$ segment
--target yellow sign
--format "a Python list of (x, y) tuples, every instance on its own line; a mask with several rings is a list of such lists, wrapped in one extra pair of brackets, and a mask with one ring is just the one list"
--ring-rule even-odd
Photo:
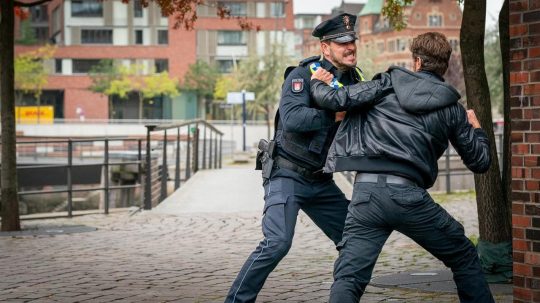
[(54, 106), (16, 106), (15, 110), (16, 118), (17, 123), (26, 124), (52, 124), (54, 120)]

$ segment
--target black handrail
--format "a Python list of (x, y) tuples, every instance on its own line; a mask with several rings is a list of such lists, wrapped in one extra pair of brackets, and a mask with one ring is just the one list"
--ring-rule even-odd
[[(108, 215), (110, 204), (110, 190), (134, 188), (141, 187), (140, 178), (138, 184), (132, 185), (119, 185), (111, 186), (109, 180), (109, 170), (110, 166), (124, 165), (129, 164), (137, 164), (139, 179), (142, 173), (142, 153), (141, 149), (142, 145), (142, 139), (126, 137), (106, 137), (102, 138), (64, 139), (26, 140), (17, 141), (16, 145), (23, 145), (32, 144), (36, 145), (43, 144), (67, 144), (66, 154), (67, 164), (47, 164), (41, 165), (37, 164), (27, 165), (18, 165), (17, 170), (33, 169), (62, 168), (66, 168), (66, 189), (40, 190), (27, 190), (18, 192), (18, 196), (30, 195), (60, 193), (67, 193), (67, 204), (66, 208), (68, 217), (73, 217), (73, 192), (87, 192), (100, 190), (104, 192), (104, 213)], [(102, 166), (104, 170), (104, 186), (88, 188), (73, 188), (73, 168), (78, 167), (95, 166), (98, 165)], [(103, 158), (103, 162), (96, 161), (91, 163), (73, 163), (74, 153), (74, 144), (79, 143), (83, 143), (87, 142), (104, 142)], [(110, 159), (109, 141), (137, 141), (138, 160), (134, 161), (117, 161), (111, 162)], [(40, 153), (34, 152), (34, 158)], [(47, 151), (44, 155), (47, 156)]]
[[(181, 129), (186, 127), (186, 137), (185, 168), (184, 181), (187, 180), (202, 167), (202, 169), (213, 168), (218, 168), (217, 163), (222, 167), (222, 147), (220, 143), (219, 152), (217, 151), (217, 138), (222, 139), (223, 133), (206, 121), (201, 119), (196, 119), (174, 124), (154, 125), (146, 125), (147, 130), (146, 161), (146, 170), (144, 202), (144, 209), (148, 210), (158, 203), (164, 200), (168, 195), (168, 182), (170, 177), (168, 171), (169, 165), (167, 151), (168, 153), (169, 130), (177, 129), (174, 139), (176, 143), (169, 146), (175, 146), (174, 167), (175, 165), (174, 182), (174, 187), (176, 191), (181, 185), (181, 143)], [(157, 142), (156, 146), (162, 146), (161, 164), (161, 168), (156, 178), (151, 177), (154, 170), (152, 166), (152, 142)], [(153, 195), (153, 184), (159, 183), (159, 197)], [(152, 135), (159, 132), (163, 134), (161, 140), (157, 139), (153, 140)], [(210, 138), (208, 152), (206, 141), (208, 137)], [(204, 131), (200, 133), (199, 126), (204, 126)], [(202, 151), (200, 148), (199, 140), (202, 140)], [(216, 140), (215, 147), (213, 145), (214, 138)]]

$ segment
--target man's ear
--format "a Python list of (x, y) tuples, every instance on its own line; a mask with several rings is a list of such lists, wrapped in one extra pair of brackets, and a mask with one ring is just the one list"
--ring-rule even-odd
[(328, 56), (329, 54), (329, 47), (330, 47), (328, 43), (329, 42), (321, 42), (321, 51), (323, 55), (324, 56)]

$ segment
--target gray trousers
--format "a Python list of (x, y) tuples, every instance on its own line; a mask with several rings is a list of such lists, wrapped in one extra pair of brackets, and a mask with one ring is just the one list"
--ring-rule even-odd
[(270, 179), (264, 182), (265, 198), (264, 216), (262, 220), (262, 230), (264, 238), (247, 259), (235, 280), (224, 302), (255, 302), (257, 296), (268, 276), (288, 252), (291, 246), (298, 213), (301, 208), (327, 236), (336, 244), (341, 241), (345, 218), (349, 202), (341, 191), (331, 179), (315, 181), (306, 179), (290, 169), (273, 169)]
[(476, 249), (464, 234), (463, 226), (458, 222), (441, 207), (433, 201), (427, 191), (421, 188), (407, 185), (388, 184), (380, 177), (377, 183), (355, 183), (354, 189), (347, 217), (342, 241), (338, 244), (339, 256), (335, 263), (334, 282), (331, 288), (330, 302), (337, 303), (358, 302), (371, 278), (373, 268), (385, 242), (394, 229), (409, 237), (451, 268), (461, 302), (494, 302), (491, 292), (482, 272)]

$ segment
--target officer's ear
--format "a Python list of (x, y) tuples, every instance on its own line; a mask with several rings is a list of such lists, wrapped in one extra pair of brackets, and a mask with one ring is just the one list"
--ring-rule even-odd
[(322, 41), (320, 42), (321, 46), (321, 51), (324, 57), (331, 55), (330, 54), (330, 42), (328, 41)]

